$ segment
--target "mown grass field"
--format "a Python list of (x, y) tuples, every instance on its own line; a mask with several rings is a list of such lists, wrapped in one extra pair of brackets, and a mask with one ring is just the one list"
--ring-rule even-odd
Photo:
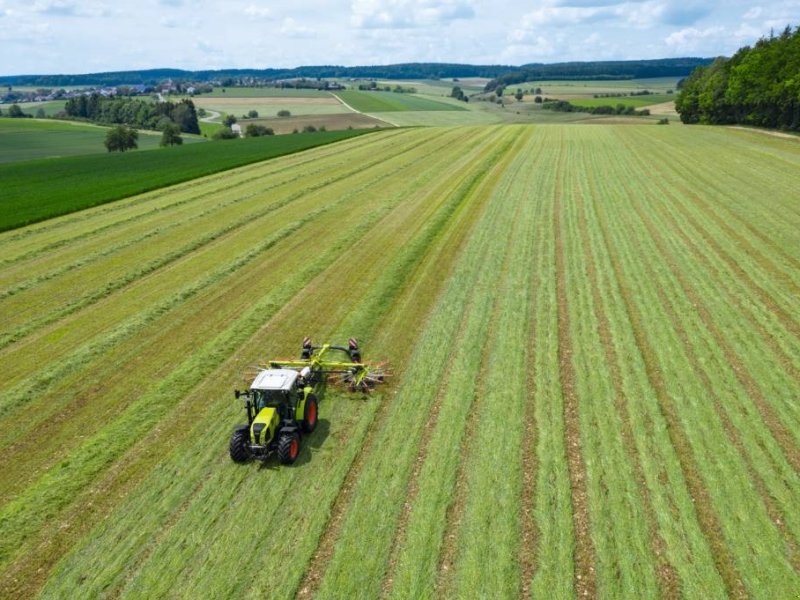
[(341, 140), (359, 133), (354, 131), (339, 131), (276, 137), (241, 139), (160, 149), (151, 151), (63, 157), (55, 159), (34, 160), (0, 165), (0, 179), (4, 183), (0, 200), (0, 231), (62, 215), (213, 173)]
[(358, 112), (373, 113), (404, 111), (461, 111), (466, 109), (455, 104), (438, 101), (419, 95), (389, 92), (374, 92), (347, 90), (334, 93), (334, 94)]
[[(390, 130), (227, 171), (0, 235), (0, 361), (0, 597), (492, 598), (792, 598), (800, 587), (800, 359), (800, 212), (795, 198), (800, 144), (751, 132), (699, 127), (515, 125)], [(276, 356), (294, 356), (304, 334), (320, 341), (360, 338), (366, 359), (388, 359), (396, 375), (379, 392), (367, 397), (331, 391), (321, 403), (321, 421), (294, 467), (232, 463), (226, 451), (230, 430), (245, 414), (231, 393), (246, 366)]]

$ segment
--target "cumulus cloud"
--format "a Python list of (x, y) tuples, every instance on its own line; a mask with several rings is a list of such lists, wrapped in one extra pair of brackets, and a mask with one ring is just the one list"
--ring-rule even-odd
[(38, 13), (57, 16), (74, 16), (78, 14), (78, 10), (75, 3), (61, 0), (39, 0), (33, 4), (33, 10)]
[(759, 18), (763, 13), (763, 8), (760, 6), (756, 6), (749, 9), (742, 17), (747, 20), (751, 20)]
[(79, 5), (78, 3), (66, 0), (38, 0), (32, 5), (31, 10), (35, 13), (43, 15), (57, 17), (101, 17), (108, 16), (112, 13), (103, 3), (97, 2), (84, 2)]
[(677, 53), (685, 55), (690, 54), (702, 47), (708, 47), (709, 40), (713, 40), (722, 36), (725, 32), (725, 28), (721, 26), (713, 26), (703, 29), (699, 29), (691, 27), (679, 30), (672, 33), (665, 38), (665, 44)]
[(250, 4), (245, 8), (243, 12), (248, 16), (256, 18), (270, 18), (272, 15), (272, 11), (267, 7), (262, 7), (252, 4)]
[(312, 37), (315, 33), (313, 29), (299, 24), (291, 17), (283, 18), (279, 31), (283, 35), (287, 37), (300, 38)]
[(474, 17), (475, 13), (470, 0), (390, 0), (386, 1), (374, 0), (353, 0), (351, 7), (351, 23), (356, 27), (368, 29), (390, 29), (423, 27), (441, 25), (460, 19), (470, 19)]
[(652, 27), (661, 24), (677, 26), (687, 26), (693, 24), (710, 13), (713, 8), (708, 3), (695, 0), (688, 1), (646, 0), (613, 1), (605, 0), (548, 0), (523, 16), (522, 27), (571, 27), (602, 22), (608, 22), (622, 26), (629, 25), (642, 28)]

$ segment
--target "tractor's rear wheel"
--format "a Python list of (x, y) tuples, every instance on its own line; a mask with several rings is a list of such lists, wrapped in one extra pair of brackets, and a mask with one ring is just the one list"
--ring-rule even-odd
[(298, 433), (294, 432), (280, 433), (278, 442), (277, 453), (279, 459), (282, 464), (290, 464), (294, 463), (299, 455), (300, 445), (300, 438)]
[(232, 433), (229, 446), (230, 457), (234, 462), (243, 463), (249, 460), (252, 456), (249, 444), (249, 431), (245, 429), (237, 429)]
[(310, 394), (306, 401), (304, 409), (304, 417), (302, 423), (303, 431), (306, 433), (312, 433), (316, 428), (318, 420), (318, 401), (315, 395)]

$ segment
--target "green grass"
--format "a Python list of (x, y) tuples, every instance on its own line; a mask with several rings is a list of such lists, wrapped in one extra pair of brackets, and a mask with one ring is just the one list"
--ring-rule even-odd
[[(800, 330), (795, 303), (800, 287), (800, 219), (795, 200), (800, 151), (795, 141), (727, 128), (539, 124), (386, 130), (196, 179), (0, 235), (0, 362), (0, 597), (169, 597), (526, 598), (622, 597), (785, 598), (798, 590), (800, 472)], [(248, 384), (242, 371), (271, 357), (293, 356), (305, 334), (321, 342), (360, 338), (366, 360), (387, 359), (394, 375), (372, 396), (353, 395), (331, 387), (321, 403), (320, 427), (305, 439), (296, 465), (231, 463), (226, 449), (230, 430), (244, 415), (230, 391)]]
[[(104, 142), (107, 128), (77, 123), (71, 123), (47, 120), (0, 118), (0, 164), (44, 158), (93, 154), (105, 151)], [(160, 134), (143, 132), (139, 134), (138, 144), (141, 151), (157, 148), (160, 140)], [(183, 143), (193, 143), (200, 140), (194, 137), (186, 136)]]
[(457, 111), (466, 109), (457, 105), (434, 100), (418, 95), (387, 92), (372, 92), (347, 90), (342, 92), (336, 92), (337, 96), (357, 111), (368, 113), (373, 113), (403, 111)]
[(676, 95), (660, 94), (651, 94), (653, 95), (641, 96), (613, 97), (599, 98), (587, 98), (571, 99), (570, 103), (577, 106), (589, 107), (604, 106), (617, 106), (619, 103), (626, 107), (631, 106), (635, 108), (639, 108), (665, 102), (674, 101)]
[(51, 218), (209, 174), (299, 151), (348, 138), (363, 132), (354, 130), (222, 141), (211, 144), (196, 144), (147, 152), (130, 152), (122, 154), (103, 154), (31, 161), (0, 165), (0, 176), (4, 183), (4, 191), (0, 212), (0, 230), (6, 230)]

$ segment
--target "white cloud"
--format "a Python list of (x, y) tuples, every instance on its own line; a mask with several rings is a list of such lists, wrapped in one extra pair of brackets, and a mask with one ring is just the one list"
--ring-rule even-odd
[(283, 18), (279, 31), (284, 36), (296, 38), (303, 38), (312, 37), (315, 33), (314, 29), (299, 24), (291, 17)]
[(677, 54), (686, 55), (694, 54), (698, 49), (704, 46), (708, 46), (707, 42), (721, 37), (725, 32), (725, 28), (721, 26), (712, 26), (701, 30), (693, 27), (683, 29), (672, 33), (665, 38), (665, 42), (667, 46), (674, 50)]
[(270, 8), (257, 6), (252, 3), (245, 8), (243, 12), (247, 15), (251, 17), (266, 19), (267, 18), (271, 18), (272, 12)]
[(99, 17), (110, 16), (111, 12), (103, 3), (97, 2), (84, 2), (80, 4), (65, 0), (38, 0), (32, 5), (31, 10), (35, 13), (49, 16), (60, 17)]
[(74, 16), (78, 14), (78, 10), (75, 3), (61, 0), (40, 0), (34, 3), (33, 8), (34, 12), (50, 15), (59, 16)]
[(759, 18), (763, 12), (763, 8), (760, 6), (756, 6), (749, 9), (743, 16), (744, 19), (749, 20), (753, 20)]
[(439, 26), (461, 19), (471, 19), (476, 15), (471, 1), (467, 0), (390, 0), (386, 1), (374, 0), (354, 0), (351, 5), (351, 24), (356, 27), (370, 29), (394, 29)]

